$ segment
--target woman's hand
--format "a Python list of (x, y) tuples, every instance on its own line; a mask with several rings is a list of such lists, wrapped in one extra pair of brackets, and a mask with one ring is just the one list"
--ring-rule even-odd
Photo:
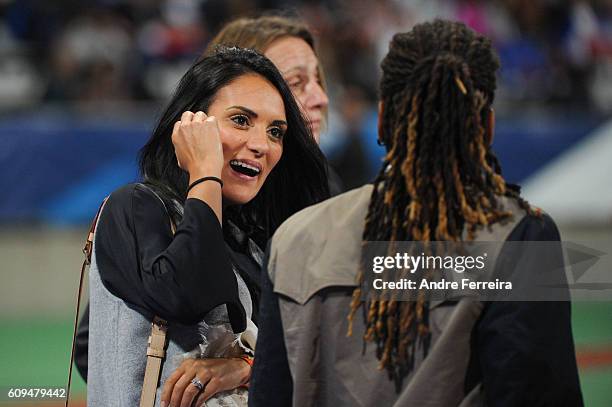
[[(251, 366), (241, 358), (225, 358), (195, 359), (191, 358), (183, 361), (181, 365), (171, 374), (164, 384), (161, 396), (161, 406), (184, 407), (190, 407), (196, 399), (195, 405), (199, 406), (215, 394), (224, 391), (234, 389), (247, 382), (250, 376)], [(191, 381), (196, 377), (204, 386), (204, 390), (200, 391)]]
[(188, 172), (190, 176), (190, 182), (196, 179), (206, 176), (213, 176), (220, 177), (224, 160), (219, 128), (216, 118), (213, 116), (208, 117), (204, 112), (200, 111), (195, 113), (187, 111), (182, 114), (180, 121), (176, 122), (173, 129), (172, 140), (177, 158), (179, 167)]

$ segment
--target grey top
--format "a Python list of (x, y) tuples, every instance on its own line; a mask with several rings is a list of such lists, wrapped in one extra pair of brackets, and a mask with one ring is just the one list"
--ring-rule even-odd
[[(109, 291), (102, 282), (96, 258), (96, 236), (92, 253), (91, 265), (89, 270), (90, 292), (90, 314), (88, 364), (88, 406), (137, 406), (139, 403), (146, 362), (147, 341), (151, 331), (151, 321), (140, 313), (131, 308), (129, 304)], [(176, 368), (182, 354), (192, 351), (207, 337), (209, 327), (223, 325), (231, 332), (231, 327), (226, 305), (222, 304), (211, 310), (199, 323), (190, 325), (175, 323), (170, 323), (168, 330), (168, 344), (165, 361), (162, 368), (160, 383), (164, 383), (167, 378)], [(252, 314), (252, 303), (249, 291), (244, 281), (234, 268), (238, 288), (239, 298), (249, 319)], [(155, 405), (159, 405), (160, 386)]]

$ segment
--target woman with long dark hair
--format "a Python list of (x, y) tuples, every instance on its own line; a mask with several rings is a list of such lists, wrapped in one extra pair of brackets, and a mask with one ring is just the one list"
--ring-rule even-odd
[[(294, 97), (300, 106), (314, 138), (317, 143), (325, 125), (327, 115), (328, 99), (323, 70), (318, 57), (314, 35), (305, 23), (297, 18), (274, 15), (267, 15), (254, 18), (238, 18), (227, 23), (209, 43), (204, 55), (214, 54), (218, 45), (253, 49), (263, 54), (273, 62), (287, 83)], [(83, 378), (87, 381), (88, 309), (80, 322), (76, 345), (76, 365)], [(335, 196), (343, 191), (342, 182), (334, 169), (328, 166), (327, 170), (330, 193)], [(162, 173), (166, 160), (157, 161), (149, 156), (155, 152), (149, 149), (147, 162), (142, 164), (150, 174)], [(168, 132), (174, 123), (160, 123)], [(160, 195), (167, 201), (171, 199), (166, 191)], [(190, 92), (197, 92), (197, 88), (192, 88)], [(228, 224), (225, 229), (233, 227)], [(249, 221), (247, 227), (252, 228)]]
[[(293, 213), (328, 196), (325, 161), (313, 138), (289, 89), (272, 63), (256, 51), (223, 47), (194, 64), (181, 80), (175, 93), (141, 154), (140, 165), (144, 182), (125, 186), (111, 194), (102, 211), (96, 230), (90, 276), (90, 305), (88, 395), (88, 405), (137, 405), (141, 390), (152, 318), (156, 316), (168, 321), (168, 345), (160, 383), (165, 383), (175, 367), (172, 362), (176, 356), (192, 350), (207, 339), (207, 333), (214, 327), (225, 326), (238, 334), (257, 323), (261, 248), (280, 223)], [(166, 404), (189, 405), (197, 398), (202, 401), (221, 391), (233, 389), (248, 381), (250, 365), (245, 357), (200, 359), (189, 368), (175, 370), (170, 392), (156, 399)]]

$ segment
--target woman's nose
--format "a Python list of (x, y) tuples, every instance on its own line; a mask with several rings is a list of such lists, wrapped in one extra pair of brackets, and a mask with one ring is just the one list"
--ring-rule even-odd
[(267, 129), (263, 128), (254, 128), (249, 136), (247, 140), (246, 145), (249, 150), (254, 152), (257, 156), (261, 156), (265, 154), (269, 151), (269, 142), (267, 133)]
[(316, 108), (323, 109), (328, 106), (329, 100), (327, 95), (318, 81), (313, 81), (310, 85), (309, 93), (308, 97), (307, 108), (313, 109)]

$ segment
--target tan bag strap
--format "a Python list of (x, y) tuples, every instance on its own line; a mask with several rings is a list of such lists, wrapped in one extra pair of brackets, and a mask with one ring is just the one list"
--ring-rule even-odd
[[(152, 329), (151, 334), (148, 340), (147, 355), (147, 359), (140, 401), (140, 407), (153, 407), (155, 403), (157, 389), (165, 353), (167, 328), (167, 321), (155, 316), (152, 323)], [(176, 231), (174, 223), (171, 219), (170, 223), (173, 236)]]
[(147, 354), (147, 358), (140, 402), (140, 407), (153, 407), (155, 402), (157, 389), (162, 365), (165, 354), (167, 322), (155, 316), (152, 325), (152, 331), (148, 341)]
[(84, 277), (85, 273), (88, 269), (91, 262), (91, 257), (93, 245), (93, 240), (98, 219), (101, 212), (108, 198), (105, 198), (99, 208), (90, 227), (89, 231), (83, 250), (85, 256), (80, 273), (80, 277), (76, 301), (75, 317), (74, 322), (69, 369), (66, 395), (65, 406), (68, 407), (70, 397), (71, 381), (74, 359), (76, 337), (82, 292)]

